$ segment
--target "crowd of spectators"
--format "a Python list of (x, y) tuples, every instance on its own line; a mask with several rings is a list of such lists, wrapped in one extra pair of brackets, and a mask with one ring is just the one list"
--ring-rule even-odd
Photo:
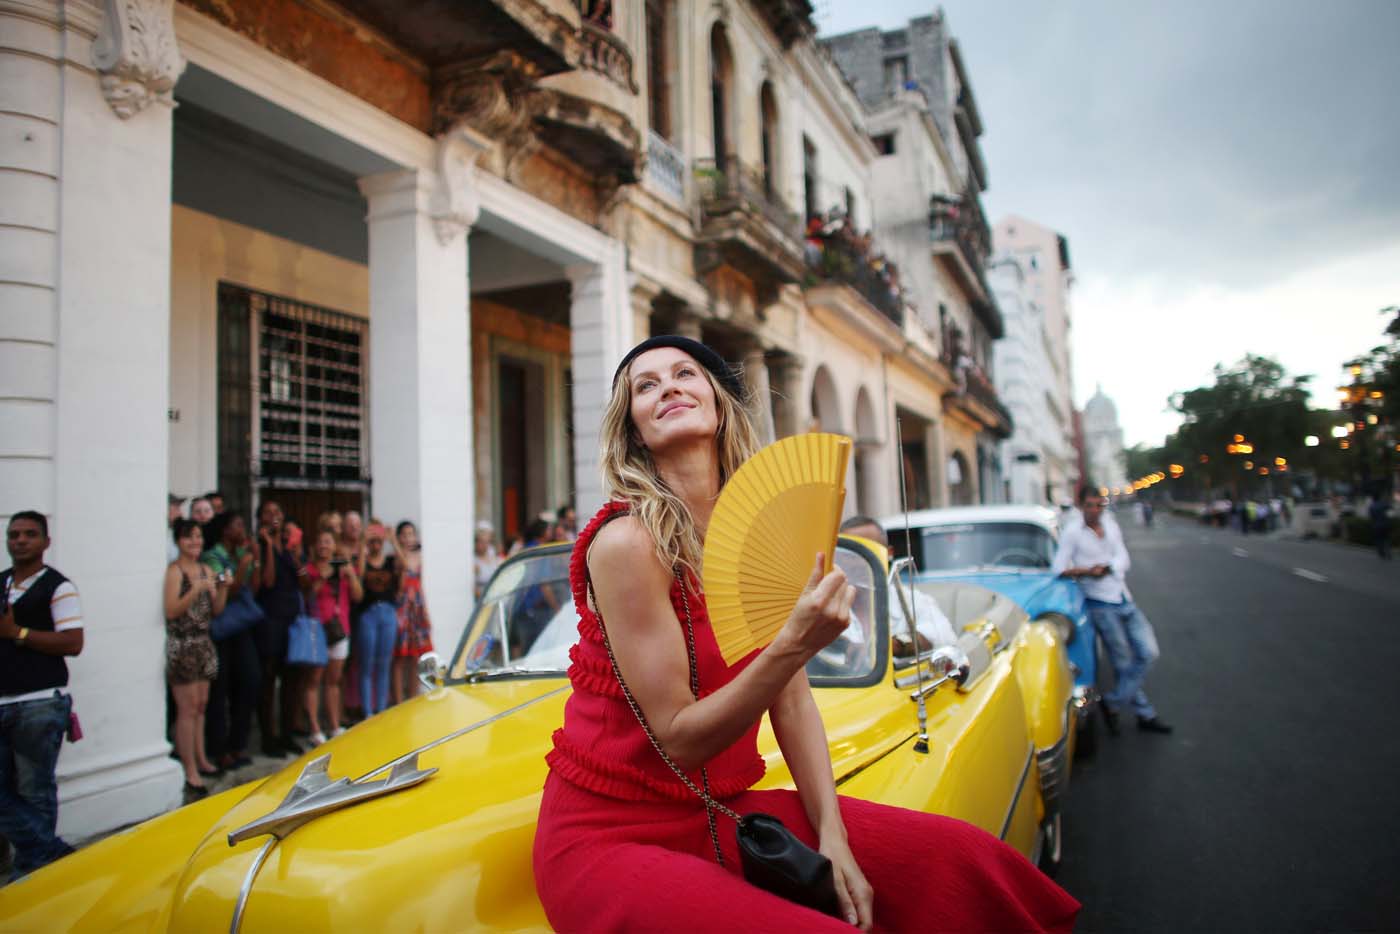
[[(322, 513), (308, 535), (271, 499), (261, 501), (253, 524), (239, 511), (225, 509), (223, 495), (212, 492), (190, 499), (187, 516), (182, 497), (169, 496), (169, 561), (164, 584), (169, 733), (185, 774), (187, 798), (207, 795), (208, 781), (248, 764), (255, 721), (263, 755), (280, 758), (319, 745), (354, 723), (418, 693), (417, 659), (433, 649), (431, 620), (422, 585), (422, 558), (416, 525), (401, 520), (392, 530), (377, 518), (366, 523), (357, 511)], [(500, 548), (490, 522), (477, 523), (472, 573), (477, 597), (502, 560), (523, 548), (554, 541), (571, 541), (576, 533), (576, 512), (568, 503), (555, 512), (540, 514)], [(289, 632), (303, 613), (318, 620), (326, 640), (324, 664), (289, 661)]]

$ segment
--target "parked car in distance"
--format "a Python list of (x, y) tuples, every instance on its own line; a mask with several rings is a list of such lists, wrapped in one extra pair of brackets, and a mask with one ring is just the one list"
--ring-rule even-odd
[(1059, 630), (1075, 675), (1075, 702), (1079, 710), (1077, 750), (1081, 756), (1093, 755), (1097, 738), (1097, 650), (1095, 633), (1086, 611), (1082, 591), (1077, 583), (1052, 573), (1051, 567), (1058, 543), (1059, 518), (1054, 510), (1040, 506), (1011, 504), (970, 506), (922, 510), (881, 520), (894, 556), (913, 555), (918, 581), (962, 581), (990, 588), (1013, 599), (1035, 620), (1053, 623)]
[[(569, 544), (533, 548), (504, 561), (482, 594), (450, 665), (425, 655), (419, 670), (428, 692), (370, 718), (270, 777), (198, 802), (82, 849), (0, 891), (0, 930), (171, 931), (549, 930), (535, 893), (531, 853), (548, 752), (570, 690), (566, 672), (578, 625), (568, 581)], [(900, 660), (893, 656), (889, 619), (890, 572), (885, 548), (844, 538), (835, 559), (858, 591), (851, 628), (812, 661), (809, 672), (825, 723), (838, 790), (845, 795), (961, 818), (990, 831), (1051, 871), (1060, 859), (1062, 810), (1074, 740), (1072, 678), (1055, 625), (1031, 621), (1015, 602), (986, 588), (950, 580), (915, 584), (949, 606), (964, 632), (956, 644)], [(758, 738), (768, 771), (758, 787), (793, 787), (768, 724)]]

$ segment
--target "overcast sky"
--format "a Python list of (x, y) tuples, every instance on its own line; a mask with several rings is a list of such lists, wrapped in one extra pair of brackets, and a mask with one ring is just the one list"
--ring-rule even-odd
[[(1164, 401), (1171, 392), (1209, 383), (1213, 364), (1234, 362), (1248, 351), (1276, 356), (1292, 373), (1315, 373), (1314, 404), (1331, 404), (1344, 360), (1381, 342), (1383, 306), (1400, 304), (1400, 0), (1110, 2), (1103, 0), (948, 0), (942, 5), (963, 51), (983, 122), (990, 186), (983, 199), (991, 220), (1016, 212), (1066, 234), (1078, 280), (1072, 300), (1075, 395), (1081, 406), (1098, 384), (1116, 401), (1128, 442), (1158, 443), (1177, 423)], [(866, 27), (896, 28), (937, 6), (913, 0), (817, 0), (818, 26), (825, 35)]]

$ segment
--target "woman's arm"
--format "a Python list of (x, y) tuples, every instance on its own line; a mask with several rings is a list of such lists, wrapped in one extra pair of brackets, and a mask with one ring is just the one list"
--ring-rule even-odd
[(691, 694), (687, 645), (669, 596), (673, 575), (657, 561), (649, 533), (631, 516), (611, 522), (597, 534), (588, 557), (594, 595), (623, 677), (663, 748), (684, 769), (696, 768), (735, 742), (772, 705), (777, 696), (813, 655), (844, 630), (855, 592), (839, 568), (822, 577), (820, 555), (807, 588), (778, 636), (733, 681), (698, 702)]
[(769, 710), (773, 731), (794, 780), (809, 821), (818, 834), (820, 852), (832, 860), (838, 897), (847, 920), (865, 930), (870, 930), (873, 917), (873, 890), (863, 875), (850, 852), (843, 820), (840, 813), (825, 729), (804, 670), (793, 677)]
[(363, 600), (364, 592), (361, 580), (352, 563), (346, 565), (345, 570), (348, 571), (348, 579), (351, 601), (357, 604)]
[(180, 591), (182, 576), (180, 569), (176, 564), (171, 564), (167, 569), (164, 585), (164, 609), (166, 619), (171, 620), (179, 618), (188, 610), (201, 591), (201, 587), (192, 581), (188, 592), (181, 596)]
[(217, 616), (222, 613), (226, 606), (229, 591), (227, 585), (220, 586), (215, 580), (213, 588), (210, 592), (213, 615)]

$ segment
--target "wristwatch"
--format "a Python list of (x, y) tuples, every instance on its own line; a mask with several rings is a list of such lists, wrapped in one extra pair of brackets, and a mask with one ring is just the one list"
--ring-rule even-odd
[(14, 641), (17, 646), (23, 646), (30, 632), (29, 627), (21, 627), (17, 635), (15, 636)]

